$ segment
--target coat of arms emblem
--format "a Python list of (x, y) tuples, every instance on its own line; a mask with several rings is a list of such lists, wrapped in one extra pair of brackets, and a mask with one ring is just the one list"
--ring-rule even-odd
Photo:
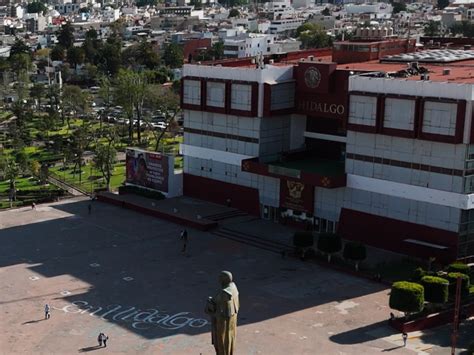
[(310, 67), (305, 71), (304, 78), (306, 85), (310, 88), (316, 88), (319, 86), (321, 79), (321, 74), (319, 70), (315, 67)]
[(292, 181), (287, 181), (287, 185), (290, 197), (297, 199), (300, 199), (305, 186), (304, 185), (303, 183)]

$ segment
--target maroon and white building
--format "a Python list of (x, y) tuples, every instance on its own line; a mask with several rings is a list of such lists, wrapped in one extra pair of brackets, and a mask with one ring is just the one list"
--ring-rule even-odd
[[(183, 70), (182, 105), (184, 112), (184, 142), (181, 148), (184, 156), (184, 194), (238, 208), (267, 219), (309, 225), (319, 232), (338, 232), (345, 238), (404, 253), (447, 260), (474, 254), (474, 159), (473, 90), (474, 78), (469, 69), (474, 63), (472, 53), (451, 53), (450, 60), (424, 54), (430, 64), (422, 64), (423, 58), (406, 54), (391, 59), (392, 63), (369, 62), (341, 65), (313, 57), (263, 65), (222, 63), (218, 66), (206, 65), (185, 65)], [(408, 63), (420, 59), (420, 63), (407, 69)]]

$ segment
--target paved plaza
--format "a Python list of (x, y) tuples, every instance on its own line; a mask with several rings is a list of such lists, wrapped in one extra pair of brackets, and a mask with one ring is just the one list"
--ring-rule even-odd
[[(221, 238), (206, 232), (189, 230), (188, 252), (183, 256), (179, 238), (180, 226), (158, 219), (94, 201), (91, 216), (87, 212), (88, 200), (78, 198), (64, 202), (38, 206), (35, 211), (29, 208), (0, 212), (0, 354), (72, 354), (85, 352), (119, 354), (213, 354), (208, 320), (203, 311), (207, 297), (216, 293), (219, 270), (231, 270), (241, 294), (241, 306), (237, 339), (237, 354), (378, 354), (382, 352), (393, 354), (407, 354), (446, 353), (448, 335), (411, 333), (407, 348), (401, 347), (401, 336), (388, 327), (388, 289), (382, 285), (291, 258), (283, 259), (279, 255)], [(96, 349), (96, 338), (101, 331), (110, 337), (107, 349)], [(44, 321), (44, 306), (47, 302), (52, 307), (51, 318)]]

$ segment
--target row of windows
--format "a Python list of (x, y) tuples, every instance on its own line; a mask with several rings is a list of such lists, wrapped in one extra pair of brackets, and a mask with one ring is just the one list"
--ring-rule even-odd
[[(252, 86), (247, 84), (231, 84), (231, 109), (246, 111), (250, 111), (252, 104)], [(225, 87), (226, 87), (225, 83), (210, 81), (206, 83), (207, 87), (206, 104), (208, 106), (220, 108), (225, 107)], [(185, 80), (183, 90), (183, 102), (186, 104), (197, 105), (201, 105), (201, 82), (197, 80)]]

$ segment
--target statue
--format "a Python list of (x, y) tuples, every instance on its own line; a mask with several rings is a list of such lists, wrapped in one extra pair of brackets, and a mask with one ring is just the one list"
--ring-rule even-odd
[(214, 345), (217, 355), (232, 355), (234, 352), (236, 338), (237, 318), (237, 314), (239, 310), (239, 295), (238, 290), (235, 284), (232, 280), (232, 274), (228, 271), (222, 271), (219, 276), (219, 280), (221, 284), (221, 288), (215, 297), (209, 297), (207, 301), (205, 312), (210, 315), (212, 327), (212, 344)]

